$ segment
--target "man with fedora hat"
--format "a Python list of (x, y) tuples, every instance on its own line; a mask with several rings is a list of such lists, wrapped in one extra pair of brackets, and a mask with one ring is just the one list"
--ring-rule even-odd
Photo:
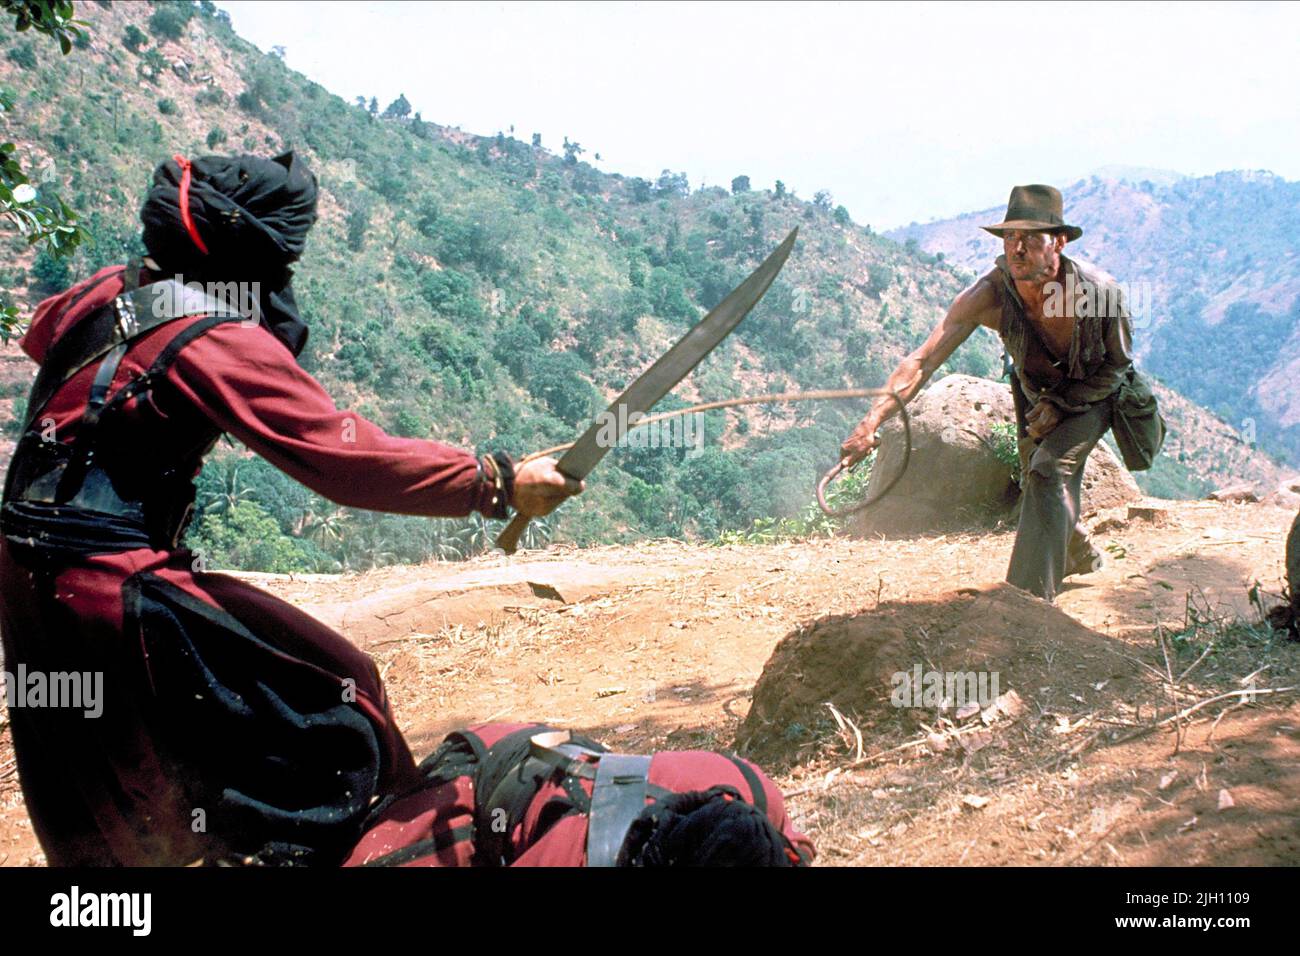
[[(982, 228), (1002, 239), (1004, 251), (991, 270), (958, 295), (942, 321), (919, 348), (903, 359), (885, 384), (905, 402), (911, 400), (954, 351), (980, 325), (997, 331), (1015, 365), (1012, 379), (1021, 449), (1023, 502), (1007, 581), (1052, 601), (1066, 575), (1095, 571), (1099, 557), (1079, 522), (1081, 481), (1086, 457), (1113, 423), (1117, 392), (1130, 380), (1132, 324), (1115, 281), (1108, 274), (1063, 255), (1064, 245), (1082, 236), (1082, 228), (1065, 223), (1061, 192), (1048, 185), (1025, 185), (1012, 189), (1004, 221)], [(898, 408), (890, 396), (878, 400), (840, 449), (845, 463), (854, 465), (878, 445), (877, 430)]]

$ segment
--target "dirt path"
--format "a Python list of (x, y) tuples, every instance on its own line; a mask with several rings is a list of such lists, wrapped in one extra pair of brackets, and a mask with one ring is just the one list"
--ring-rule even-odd
[[(1248, 587), (1280, 592), (1284, 535), (1293, 515), (1262, 505), (1151, 502), (1153, 511), (1104, 513), (1093, 520), (1110, 563), (1070, 587), (1058, 601), (1062, 634), (1082, 626), (1095, 645), (1069, 642), (1050, 680), (1011, 665), (1027, 713), (989, 728), (985, 747), (915, 748), (856, 769), (844, 769), (853, 756), (835, 732), (796, 741), (772, 764), (798, 822), (817, 841), (823, 864), (1300, 863), (1300, 707), (1295, 696), (1267, 697), (1227, 713), (1208, 737), (1219, 706), (1207, 707), (1186, 733), (1176, 757), (1172, 730), (1118, 743), (1108, 735), (1171, 711), (1167, 689), (1134, 660), (1161, 667), (1153, 625), (1181, 628), (1189, 599), (1222, 615), (1252, 615)], [(452, 728), (487, 719), (540, 719), (583, 730), (613, 746), (636, 750), (734, 746), (765, 664), (783, 639), (839, 615), (871, 634), (878, 615), (919, 604), (948, 609), (973, 589), (995, 601), (1012, 543), (1010, 530), (899, 541), (826, 541), (707, 549), (669, 542), (515, 557), (485, 556), (472, 562), (293, 580), (259, 575), (266, 587), (331, 623), (376, 656), (415, 754), (426, 754)], [(1240, 644), (1208, 655), (1181, 689), (1180, 706), (1268, 663), (1257, 686), (1275, 687), (1300, 674), (1300, 646)], [(41, 862), (11, 775), (0, 781), (0, 864)], [(867, 730), (865, 754), (914, 739), (916, 725), (894, 721)], [(0, 774), (12, 753), (0, 735)], [(910, 715), (933, 729), (933, 717)]]

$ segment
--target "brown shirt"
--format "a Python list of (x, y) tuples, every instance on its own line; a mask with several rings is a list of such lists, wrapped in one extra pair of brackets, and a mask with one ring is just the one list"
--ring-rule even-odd
[(1025, 315), (1024, 308), (1003, 256), (999, 256), (990, 275), (1002, 310), (998, 330), (1006, 350), (1014, 362), (1023, 391), (1030, 402), (1047, 401), (1070, 413), (1080, 413), (1113, 394), (1126, 378), (1132, 363), (1132, 321), (1124, 304), (1119, 286), (1105, 273), (1061, 255), (1066, 279), (1056, 300), (1063, 308), (1063, 313), (1075, 316), (1068, 356), (1059, 360), (1052, 354)]

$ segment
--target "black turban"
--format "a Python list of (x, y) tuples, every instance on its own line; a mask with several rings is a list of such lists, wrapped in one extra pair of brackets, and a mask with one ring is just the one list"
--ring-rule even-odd
[(180, 210), (180, 195), (184, 169), (174, 158), (158, 165), (141, 211), (144, 246), (164, 272), (182, 276), (185, 281), (258, 283), (261, 320), (297, 356), (305, 345), (308, 329), (299, 315), (290, 282), (293, 273), (288, 266), (302, 254), (308, 232), (316, 219), (317, 180), (306, 164), (291, 151), (271, 159), (252, 156), (204, 156), (192, 160), (187, 208), (198, 242), (190, 232)]
[(764, 812), (741, 799), (732, 787), (718, 786), (708, 790), (674, 794), (647, 807), (633, 823), (620, 853), (619, 866), (793, 866), (785, 839)]

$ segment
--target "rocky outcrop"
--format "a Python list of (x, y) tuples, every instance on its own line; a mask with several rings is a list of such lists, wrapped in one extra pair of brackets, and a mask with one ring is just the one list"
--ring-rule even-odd
[[(1011, 516), (1019, 495), (1018, 468), (1007, 461), (1013, 453), (1007, 439), (995, 435), (995, 425), (1014, 423), (1014, 409), (1007, 384), (963, 375), (949, 375), (924, 390), (907, 408), (911, 417), (912, 451), (906, 473), (882, 501), (859, 515), (852, 527), (863, 534), (903, 535), (986, 525)], [(1090, 455), (1084, 474), (1083, 511), (1120, 505), (1142, 497), (1130, 473), (1103, 442)], [(904, 452), (903, 429), (896, 418), (883, 429), (867, 496), (875, 496), (901, 466)]]

